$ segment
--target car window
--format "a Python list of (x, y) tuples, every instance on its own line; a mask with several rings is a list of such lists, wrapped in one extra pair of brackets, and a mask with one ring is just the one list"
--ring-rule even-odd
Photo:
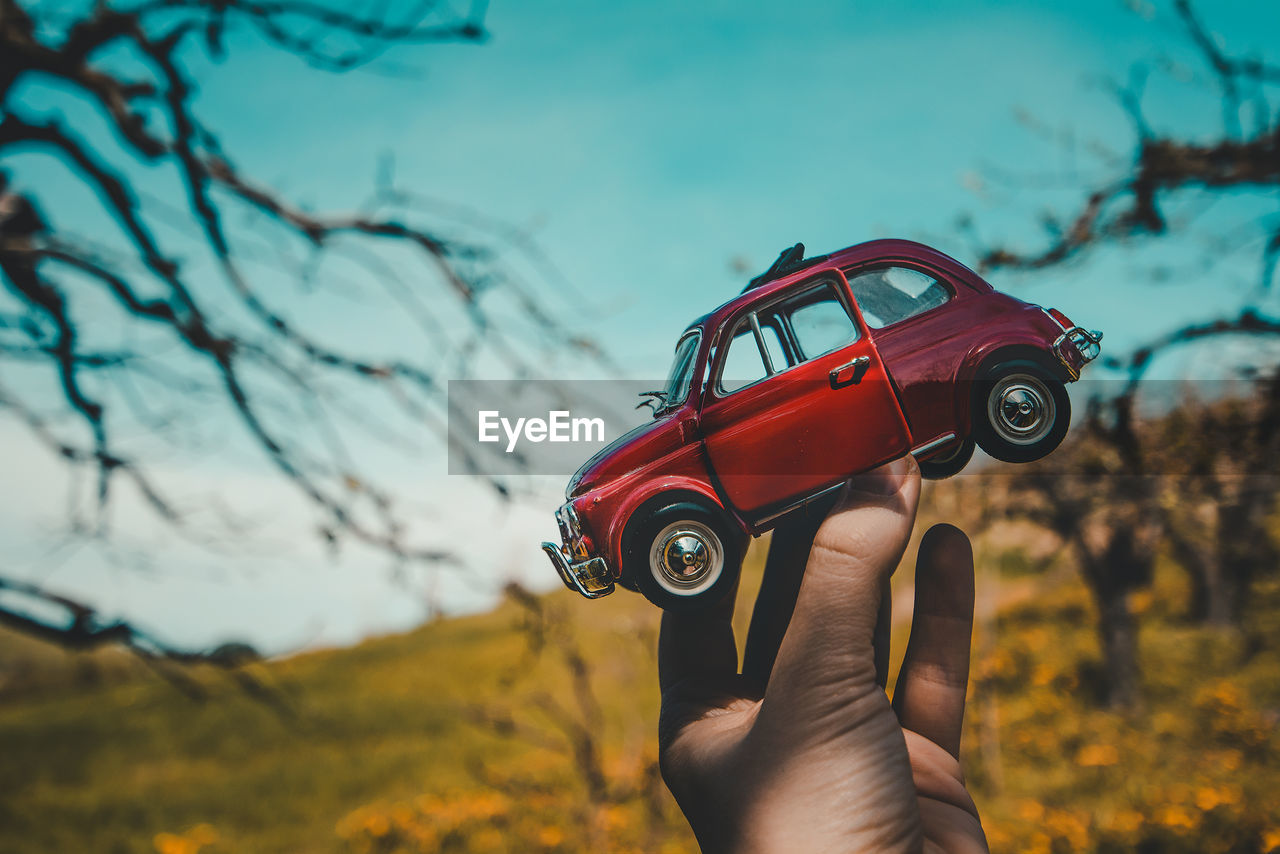
[(663, 390), (663, 398), (660, 406), (655, 410), (655, 414), (665, 408), (677, 406), (686, 400), (692, 386), (695, 361), (701, 332), (695, 330), (685, 334), (680, 340), (677, 346), (673, 365)]
[[(735, 327), (735, 331), (728, 348), (720, 375), (719, 390), (725, 394), (757, 382), (769, 375), (748, 318), (743, 318)], [(771, 324), (762, 323), (761, 330), (774, 372), (784, 369), (788, 364), (777, 329)]]
[(829, 284), (803, 295), (793, 302), (789, 314), (790, 326), (803, 359), (810, 359), (830, 352), (858, 340), (859, 331), (844, 305), (838, 298), (832, 286)]
[(936, 279), (919, 271), (903, 267), (891, 266), (852, 275), (847, 281), (868, 326), (877, 329), (884, 328), (943, 304), (951, 298), (951, 292)]
[[(826, 282), (764, 307), (742, 318), (737, 322), (724, 354), (717, 382), (717, 393), (727, 394), (758, 382), (773, 373), (784, 371), (802, 361), (831, 352), (857, 340), (861, 334), (832, 283)], [(758, 342), (751, 323), (753, 316), (759, 327), (763, 346)]]
[(775, 316), (766, 317), (762, 314), (759, 318), (762, 335), (774, 370), (779, 371), (790, 366), (778, 331), (778, 322)]

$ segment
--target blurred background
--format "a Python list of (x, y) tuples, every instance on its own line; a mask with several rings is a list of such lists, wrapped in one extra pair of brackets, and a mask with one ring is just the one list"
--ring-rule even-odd
[[(450, 380), (614, 381), (661, 378), (678, 334), (800, 239), (816, 254), (885, 235), (918, 239), (951, 254), (1004, 290), (1106, 332), (1103, 357), (1072, 390), (1076, 423), (1048, 468), (976, 460), (963, 475), (927, 486), (921, 520), (960, 524), (976, 541), (979, 609), (964, 761), (994, 851), (1268, 851), (1279, 847), (1280, 481), (1280, 304), (1274, 264), (1280, 255), (1280, 20), (1268, 3), (1106, 0), (1062, 4), (956, 0), (905, 4), (443, 3), (426, 0), (146, 0), (106, 3), (0, 1), (0, 756), (0, 851), (694, 851), (694, 843), (655, 768), (657, 610), (626, 592), (591, 604), (562, 590), (535, 544), (553, 536), (564, 476), (449, 474)], [(907, 633), (914, 547), (895, 579), (899, 642)], [(767, 537), (747, 555), (740, 622), (758, 585)]]

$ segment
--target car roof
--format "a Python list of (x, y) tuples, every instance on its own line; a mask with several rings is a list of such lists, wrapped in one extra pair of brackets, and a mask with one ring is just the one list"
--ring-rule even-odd
[(811, 277), (817, 270), (843, 267), (882, 260), (912, 260), (943, 269), (970, 286), (980, 290), (991, 290), (990, 285), (962, 264), (949, 256), (924, 244), (904, 239), (888, 238), (868, 241), (827, 254), (825, 258), (795, 271), (748, 289), (690, 323), (685, 332), (697, 327), (713, 330), (729, 315), (746, 303), (754, 302), (759, 298), (785, 291), (793, 283)]

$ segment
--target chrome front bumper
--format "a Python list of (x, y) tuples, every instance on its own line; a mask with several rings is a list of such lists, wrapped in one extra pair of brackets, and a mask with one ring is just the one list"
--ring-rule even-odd
[(562, 547), (552, 542), (543, 542), (540, 547), (548, 556), (564, 584), (571, 590), (575, 590), (587, 598), (595, 599), (612, 593), (615, 587), (612, 574), (603, 558), (595, 557), (577, 562), (570, 562)]
[(547, 542), (542, 543), (542, 549), (548, 556), (566, 587), (592, 599), (607, 595), (614, 591), (613, 575), (603, 558), (590, 556), (592, 547), (584, 532), (582, 523), (571, 500), (559, 508), (555, 515), (564, 545)]

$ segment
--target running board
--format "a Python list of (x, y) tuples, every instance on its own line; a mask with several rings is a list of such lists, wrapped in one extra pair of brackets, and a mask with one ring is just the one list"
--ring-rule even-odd
[(842, 481), (792, 503), (764, 517), (754, 520), (753, 527), (759, 527), (779, 518), (800, 508), (837, 492), (844, 487), (846, 481)]
[(948, 432), (931, 441), (912, 449), (911, 454), (918, 458), (956, 440), (956, 433)]
[[(846, 482), (842, 481), (796, 501), (763, 517), (752, 520), (752, 526), (757, 528), (796, 510), (803, 506), (817, 501), (840, 490)], [(916, 457), (931, 452), (956, 440), (956, 434), (949, 432), (912, 450), (911, 454)]]

